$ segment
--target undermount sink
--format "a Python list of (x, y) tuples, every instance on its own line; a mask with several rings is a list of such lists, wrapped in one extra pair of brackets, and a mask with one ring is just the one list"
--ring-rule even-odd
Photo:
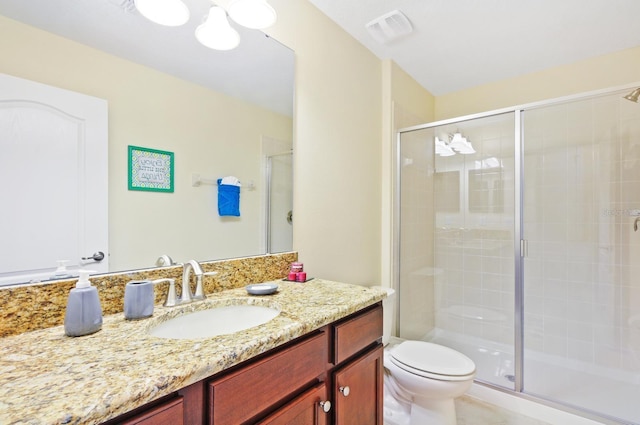
[(254, 327), (268, 322), (280, 314), (279, 310), (269, 307), (254, 305), (228, 305), (194, 312), (170, 319), (150, 329), (149, 334), (160, 338), (177, 339), (192, 339), (205, 338), (234, 333)]

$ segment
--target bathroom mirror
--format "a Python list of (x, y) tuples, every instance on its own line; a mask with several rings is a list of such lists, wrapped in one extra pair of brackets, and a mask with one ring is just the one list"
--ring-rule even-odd
[[(132, 0), (0, 0), (0, 53), (3, 57), (0, 72), (107, 100), (109, 125), (108, 195), (110, 272), (152, 267), (163, 253), (180, 262), (194, 259), (201, 261), (266, 254), (267, 158), (275, 152), (290, 151), (292, 145), (294, 52), (260, 31), (243, 28), (231, 22), (240, 34), (240, 45), (232, 51), (215, 51), (200, 45), (194, 37), (194, 30), (205, 18), (212, 3), (208, 0), (184, 0), (192, 15), (184, 27), (164, 27), (146, 20), (136, 11)], [(175, 190), (171, 193), (129, 191), (127, 187), (127, 146), (135, 146), (172, 152), (175, 156)], [(218, 215), (215, 183), (218, 178), (233, 175), (242, 181), (240, 217), (222, 217)], [(16, 176), (5, 176), (0, 169), (2, 181), (10, 181)], [(55, 270), (56, 264), (47, 264), (43, 269)], [(200, 176), (201, 184), (195, 184), (195, 176)]]

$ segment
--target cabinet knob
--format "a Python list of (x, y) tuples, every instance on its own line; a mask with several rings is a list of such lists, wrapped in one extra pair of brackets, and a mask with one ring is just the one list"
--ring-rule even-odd
[(325, 413), (328, 413), (330, 411), (331, 407), (331, 402), (327, 400), (328, 401), (323, 401), (319, 402), (319, 404), (322, 409)]
[(341, 392), (344, 397), (346, 397), (350, 394), (350, 390), (349, 386), (342, 386), (344, 387), (339, 387), (339, 391)]

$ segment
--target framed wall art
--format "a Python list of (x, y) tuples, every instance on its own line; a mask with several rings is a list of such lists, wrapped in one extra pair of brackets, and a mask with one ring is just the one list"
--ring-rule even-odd
[(135, 146), (128, 146), (128, 189), (140, 191), (174, 192), (174, 153), (170, 152)]

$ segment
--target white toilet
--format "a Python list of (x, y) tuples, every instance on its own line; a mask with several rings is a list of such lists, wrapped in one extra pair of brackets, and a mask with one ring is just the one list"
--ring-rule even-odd
[(456, 425), (456, 417), (454, 399), (464, 394), (471, 385), (475, 374), (475, 363), (466, 356), (450, 348), (428, 342), (394, 339), (397, 344), (389, 344), (391, 328), (394, 312), (395, 290), (384, 288), (389, 296), (383, 300), (384, 318), (383, 343), (385, 344), (384, 361), (385, 372), (384, 383), (385, 394), (384, 399), (385, 423), (389, 425)]

